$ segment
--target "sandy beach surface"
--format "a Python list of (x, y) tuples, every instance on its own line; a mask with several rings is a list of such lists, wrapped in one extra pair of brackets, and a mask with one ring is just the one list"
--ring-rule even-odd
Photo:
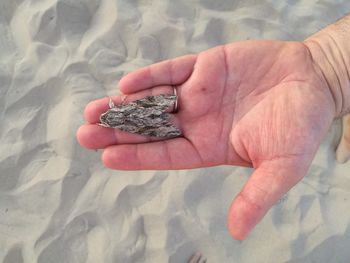
[(99, 151), (89, 151), (80, 147), (75, 138), (76, 129), (83, 123), (83, 110), (88, 101), (105, 96), (118, 94), (117, 81), (127, 73), (148, 64), (190, 53), (196, 53), (214, 46), (239, 40), (256, 39), (301, 40), (350, 12), (350, 0), (303, 0), (289, 1), (225, 0), (221, 1), (199, 0), (0, 0), (0, 262), (7, 263), (81, 263), (85, 262), (124, 263), (184, 263), (197, 251), (201, 251), (209, 262), (259, 263), (264, 262), (350, 262), (350, 162), (341, 165), (336, 163), (334, 150), (340, 137), (340, 120), (335, 122), (320, 148), (307, 176), (275, 206), (244, 242), (235, 241), (230, 237), (226, 227), (226, 216), (229, 205), (251, 173), (251, 169), (225, 166), (203, 169), (175, 171), (111, 171), (102, 166)]

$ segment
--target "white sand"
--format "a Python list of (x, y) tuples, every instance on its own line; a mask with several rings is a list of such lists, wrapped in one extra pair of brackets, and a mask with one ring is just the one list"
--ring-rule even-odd
[(37, 262), (43, 263), (82, 262), (131, 263), (186, 262), (192, 253), (200, 249), (211, 262), (350, 262), (350, 163), (340, 165), (335, 163), (334, 148), (340, 135), (339, 120), (335, 124), (319, 151), (306, 178), (272, 209), (246, 241), (240, 242), (232, 240), (226, 228), (226, 213), (232, 199), (246, 180), (252, 170), (236, 167), (222, 167), (174, 172), (124, 172), (106, 170), (100, 163), (100, 153), (83, 149), (76, 142), (75, 131), (83, 121), (82, 112), (86, 103), (93, 99), (117, 93), (116, 85), (121, 76), (141, 66), (172, 57), (203, 50), (216, 45), (251, 38), (264, 38), (288, 40), (300, 40), (350, 11), (350, 0), (309, 0), (287, 1), (228, 0), (224, 1), (204, 0), (193, 1), (180, 0), (0, 0), (0, 251), (0, 261), (6, 263)]

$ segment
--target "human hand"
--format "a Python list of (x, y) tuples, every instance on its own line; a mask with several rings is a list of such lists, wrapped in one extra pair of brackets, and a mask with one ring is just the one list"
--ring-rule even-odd
[[(322, 140), (330, 126), (335, 115), (335, 103), (326, 81), (315, 66), (308, 48), (301, 42), (255, 41), (244, 41), (211, 49), (196, 55), (190, 55), (152, 65), (129, 74), (119, 82), (120, 91), (127, 95), (129, 101), (149, 95), (172, 92), (172, 86), (176, 86), (179, 98), (179, 111), (172, 115), (173, 121), (183, 131), (183, 137), (164, 140), (156, 140), (96, 125), (102, 112), (108, 109), (108, 98), (92, 102), (86, 107), (85, 118), (89, 124), (84, 125), (78, 130), (77, 137), (81, 145), (87, 148), (103, 148), (102, 161), (108, 168), (129, 170), (164, 169), (183, 169), (212, 166), (225, 164), (255, 167), (255, 171), (233, 202), (228, 213), (228, 229), (235, 239), (244, 239), (247, 235), (273, 205), (305, 175)], [(115, 97), (114, 101), (119, 104), (122, 97)]]
[(342, 125), (342, 135), (338, 147), (337, 145), (336, 154), (336, 158), (339, 163), (344, 163), (350, 160), (350, 114), (346, 114), (348, 115), (343, 116)]

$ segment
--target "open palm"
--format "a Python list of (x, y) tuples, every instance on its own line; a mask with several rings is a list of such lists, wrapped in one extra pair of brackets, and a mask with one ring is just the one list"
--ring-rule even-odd
[[(243, 189), (233, 202), (228, 215), (228, 226), (231, 233), (236, 239), (243, 239), (275, 202), (304, 176), (324, 135), (330, 126), (335, 114), (334, 100), (325, 81), (315, 65), (306, 46), (299, 42), (260, 41), (244, 41), (211, 49), (196, 55), (190, 55), (152, 65), (129, 74), (120, 81), (120, 90), (131, 100), (157, 93), (171, 93), (173, 85), (177, 88), (179, 99), (179, 111), (172, 115), (174, 123), (181, 128), (184, 137), (165, 140), (158, 140), (98, 126), (99, 115), (108, 108), (108, 98), (92, 102), (86, 107), (85, 117), (89, 124), (83, 125), (78, 131), (77, 137), (80, 143), (87, 148), (105, 148), (102, 159), (106, 166), (115, 169), (179, 169), (211, 166), (224, 164), (250, 166), (256, 169)], [(121, 101), (121, 97), (114, 97), (116, 103)]]

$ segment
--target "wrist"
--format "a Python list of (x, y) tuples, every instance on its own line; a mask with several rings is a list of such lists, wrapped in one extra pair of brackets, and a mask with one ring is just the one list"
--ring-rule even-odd
[(335, 103), (336, 113), (336, 118), (350, 112), (350, 45), (347, 43), (350, 43), (350, 17), (349, 17), (324, 29), (308, 38), (304, 42), (310, 52), (315, 65), (318, 69), (321, 78), (325, 80), (332, 95)]

